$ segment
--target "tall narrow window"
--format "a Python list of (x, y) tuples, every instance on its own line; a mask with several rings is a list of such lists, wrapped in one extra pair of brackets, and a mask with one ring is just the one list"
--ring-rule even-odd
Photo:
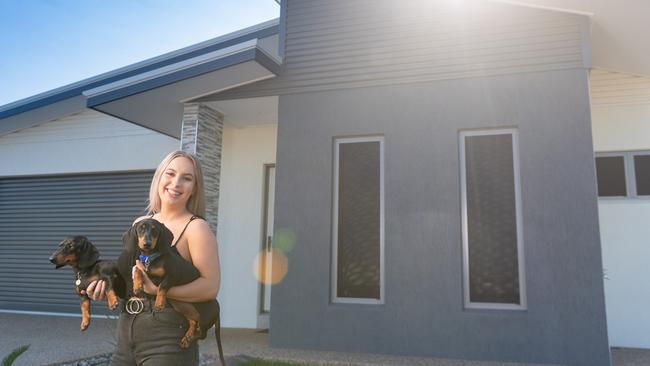
[(333, 256), (332, 283), (333, 302), (366, 303), (383, 303), (383, 141), (383, 137), (364, 137), (335, 139), (334, 178)]
[(517, 131), (513, 129), (503, 130), (469, 131), (461, 132), (460, 138), (462, 200), (464, 285), (465, 308), (526, 309), (522, 238), (521, 229), (521, 213), (518, 157)]

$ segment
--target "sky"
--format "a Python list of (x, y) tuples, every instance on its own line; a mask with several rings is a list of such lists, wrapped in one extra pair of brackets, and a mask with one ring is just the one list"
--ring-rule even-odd
[(197, 43), (279, 17), (280, 7), (274, 0), (38, 0), (0, 0), (0, 106), (21, 99)]

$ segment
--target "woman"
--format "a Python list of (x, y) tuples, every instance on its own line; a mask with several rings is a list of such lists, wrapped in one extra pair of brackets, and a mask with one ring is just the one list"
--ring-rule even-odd
[[(148, 215), (137, 218), (134, 223), (146, 218), (152, 217), (161, 222), (174, 234), (174, 246), (182, 257), (193, 263), (202, 276), (188, 284), (171, 288), (168, 293), (168, 297), (187, 302), (200, 302), (214, 299), (218, 293), (220, 281), (220, 267), (216, 239), (207, 222), (200, 217), (205, 216), (205, 204), (202, 173), (199, 163), (193, 155), (180, 151), (176, 151), (169, 154), (159, 165), (152, 180), (149, 196)], [(198, 346), (196, 342), (187, 349), (180, 349), (179, 342), (187, 329), (187, 323), (182, 315), (170, 307), (166, 307), (162, 312), (145, 311), (134, 315), (122, 311), (118, 325), (118, 342), (111, 365), (115, 366), (134, 365), (198, 365)], [(105, 299), (105, 284), (102, 280), (90, 284), (86, 291), (90, 298), (97, 301)], [(143, 272), (144, 292), (149, 295), (156, 295), (157, 288), (145, 273), (143, 265), (137, 260), (132, 272), (139, 271)]]

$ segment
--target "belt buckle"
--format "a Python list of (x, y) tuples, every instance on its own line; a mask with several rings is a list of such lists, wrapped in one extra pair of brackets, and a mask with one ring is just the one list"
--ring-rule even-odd
[(144, 304), (143, 299), (136, 297), (132, 297), (127, 300), (126, 306), (125, 304), (125, 310), (130, 314), (135, 315), (141, 313), (144, 309)]

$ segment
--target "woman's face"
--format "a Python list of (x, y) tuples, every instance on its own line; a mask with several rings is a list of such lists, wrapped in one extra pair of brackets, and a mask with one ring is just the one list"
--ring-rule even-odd
[(158, 192), (162, 204), (176, 206), (185, 207), (194, 190), (195, 184), (196, 176), (192, 162), (188, 159), (184, 157), (175, 157), (169, 164), (162, 173), (158, 186)]

